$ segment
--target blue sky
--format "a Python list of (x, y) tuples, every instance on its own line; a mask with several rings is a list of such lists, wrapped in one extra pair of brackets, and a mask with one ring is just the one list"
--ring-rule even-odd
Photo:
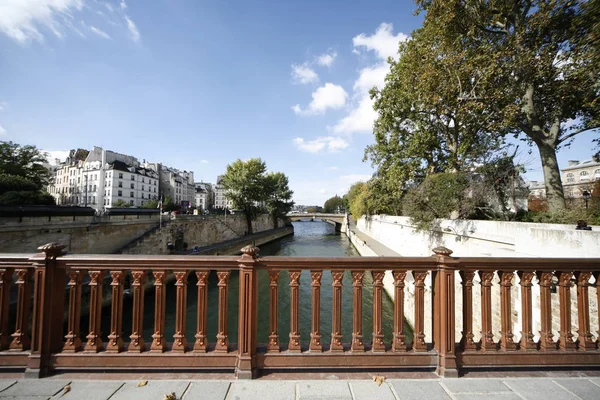
[[(395, 55), (398, 42), (421, 24), (421, 17), (412, 15), (415, 7), (412, 1), (329, 1), (106, 0), (0, 0), (0, 139), (35, 145), (62, 157), (70, 148), (89, 148), (96, 146), (194, 172), (196, 179), (213, 182), (231, 161), (261, 156), (270, 170), (287, 173), (298, 204), (321, 204), (335, 194), (342, 195), (353, 182), (370, 177), (372, 168), (362, 161), (365, 146), (372, 142), (373, 111), (366, 92), (374, 85), (381, 85), (387, 71), (386, 57)], [(592, 133), (579, 137), (571, 148), (558, 154), (561, 167), (569, 159), (585, 159), (591, 156)], [(521, 157), (528, 165), (530, 179), (541, 179), (541, 169), (535, 148), (531, 157), (524, 148)]]

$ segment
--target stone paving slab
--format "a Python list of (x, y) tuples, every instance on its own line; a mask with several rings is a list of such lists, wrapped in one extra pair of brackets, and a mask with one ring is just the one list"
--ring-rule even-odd
[(439, 383), (439, 381), (423, 380), (391, 380), (390, 382), (393, 386), (400, 400), (447, 400), (451, 399), (444, 389)]
[(59, 391), (52, 399), (76, 400), (80, 399), (91, 400), (105, 400), (109, 398), (119, 389), (124, 385), (124, 381), (74, 381), (70, 383), (71, 390), (65, 394), (63, 390)]
[(15, 379), (13, 380), (0, 380), (0, 392), (15, 384), (18, 381)]
[(384, 400), (396, 400), (389, 384), (385, 382), (379, 387), (375, 382), (371, 381), (366, 381), (362, 380), (360, 381), (350, 381), (350, 386), (354, 395), (354, 400), (367, 400), (371, 399)]
[(182, 400), (194, 400), (198, 399), (209, 400), (223, 400), (225, 399), (230, 388), (231, 382), (227, 381), (192, 381)]
[(19, 397), (19, 399), (27, 397), (41, 397), (47, 399), (62, 391), (62, 389), (71, 382), (67, 380), (32, 379), (24, 379), (19, 381), (14, 385), (1, 392), (0, 393), (0, 397)]
[(484, 395), (482, 394), (467, 393), (455, 395), (453, 393), (453, 398), (457, 400), (522, 400), (522, 397), (515, 393), (511, 391), (503, 393), (488, 393)]
[(514, 391), (518, 393), (523, 399), (530, 400), (536, 400), (540, 399), (551, 400), (576, 399), (578, 398), (562, 388), (558, 385), (554, 383), (552, 379), (508, 379), (504, 380), (505, 384)]
[(600, 399), (600, 387), (596, 385), (588, 379), (554, 379), (554, 382), (577, 396), (584, 400), (595, 400)]
[(179, 399), (184, 396), (186, 390), (190, 384), (190, 381), (164, 380), (148, 380), (146, 385), (138, 388), (139, 381), (127, 381), (109, 400), (128, 400), (132, 399), (141, 400), (162, 400), (165, 394), (175, 392), (177, 399)]
[(231, 384), (227, 398), (227, 400), (296, 400), (296, 382), (292, 381), (236, 381)]
[(441, 384), (449, 391), (454, 394), (461, 394), (466, 393), (470, 394), (474, 393), (481, 394), (511, 392), (511, 389), (500, 380), (484, 379), (462, 378), (460, 379), (446, 379), (441, 381)]
[(302, 400), (314, 400), (318, 399), (337, 400), (352, 400), (352, 395), (347, 381), (336, 381), (333, 380), (329, 381), (303, 381), (299, 383), (299, 398)]

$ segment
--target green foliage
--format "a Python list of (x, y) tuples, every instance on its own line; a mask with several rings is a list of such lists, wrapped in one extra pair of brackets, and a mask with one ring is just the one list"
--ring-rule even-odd
[(280, 172), (273, 172), (265, 175), (265, 192), (268, 196), (266, 202), (266, 206), (269, 213), (274, 219), (275, 228), (277, 225), (277, 218), (284, 218), (292, 208), (294, 204), (292, 200), (293, 191), (289, 190), (289, 181), (287, 176)]
[(38, 191), (6, 191), (0, 195), (0, 205), (55, 205), (55, 200), (53, 196), (46, 192)]
[(7, 174), (5, 173), (0, 173), (0, 194), (2, 194), (11, 191), (38, 191), (38, 186), (34, 182), (27, 178), (20, 176)]
[(141, 208), (149, 209), (153, 209), (158, 208), (159, 203), (158, 200), (147, 200), (149, 201), (145, 201)]
[(350, 206), (349, 210), (355, 220), (358, 220), (361, 216), (365, 215), (369, 215), (369, 210), (367, 205), (369, 193), (367, 184), (362, 182), (358, 182), (353, 185), (350, 189), (348, 194), (348, 198)]
[(163, 202), (163, 206), (162, 208), (164, 212), (167, 212), (176, 211), (180, 209), (180, 205), (176, 204), (174, 204), (172, 199), (170, 196), (166, 196), (166, 197)]
[(8, 142), (0, 141), (0, 174), (6, 174), (21, 177), (27, 179), (35, 184), (38, 191), (49, 183), (51, 177), (51, 173), (45, 166), (47, 155), (39, 150), (34, 146), (28, 145), (22, 146), (13, 142)]
[(468, 216), (475, 210), (473, 202), (467, 198), (466, 193), (468, 186), (468, 181), (464, 174), (454, 173), (441, 173), (428, 176), (418, 187), (409, 190), (406, 195), (403, 202), (404, 215), (411, 217), (411, 221), (419, 229), (430, 229), (435, 219), (442, 218), (464, 218)]
[(336, 213), (339, 209), (344, 208), (344, 202), (342, 198), (337, 195), (334, 196), (325, 201), (323, 208), (324, 213)]
[(520, 216), (519, 220), (522, 222), (547, 223), (576, 225), (578, 220), (582, 220), (586, 221), (588, 225), (600, 225), (600, 209), (595, 209), (576, 208), (574, 209), (567, 209), (555, 211), (529, 211)]
[(131, 204), (121, 199), (115, 201), (112, 205), (113, 208), (127, 208), (131, 207)]

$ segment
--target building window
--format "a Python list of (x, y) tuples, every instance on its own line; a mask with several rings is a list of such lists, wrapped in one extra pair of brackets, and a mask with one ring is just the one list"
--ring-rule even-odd
[(586, 171), (581, 171), (580, 174), (580, 179), (581, 181), (588, 180), (589, 180), (588, 172)]
[(123, 187), (123, 185), (121, 181), (119, 181), (118, 186), (119, 187)]
[(121, 197), (122, 195), (122, 191), (120, 190), (118, 190), (118, 196)]
[(93, 190), (95, 193), (96, 189), (96, 185), (93, 185)]
[(123, 179), (123, 173), (119, 173), (119, 178), (122, 179)]
[(144, 201), (141, 201), (141, 206), (145, 205), (144, 204)]
[(572, 173), (568, 173), (566, 176), (567, 183), (568, 182), (573, 182), (575, 181), (574, 176)]
[(131, 180), (135, 180), (135, 177), (132, 173), (131, 178)]
[(130, 186), (131, 189), (134, 189), (134, 183), (131, 183)]
[(143, 176), (142, 178), (142, 183), (146, 182), (145, 181), (145, 179)]
[(145, 187), (143, 184), (142, 186), (142, 191), (146, 190), (145, 189)]
[(130, 197), (134, 197), (134, 192), (130, 192)]
[(130, 200), (130, 205), (134, 206), (132, 205), (134, 205), (134, 200)]

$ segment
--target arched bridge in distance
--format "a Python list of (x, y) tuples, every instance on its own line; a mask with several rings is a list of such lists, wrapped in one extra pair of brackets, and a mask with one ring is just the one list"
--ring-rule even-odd
[(288, 213), (287, 216), (291, 221), (299, 221), (308, 222), (313, 221), (322, 220), (335, 226), (335, 231), (339, 232), (345, 219), (345, 214), (318, 213)]

